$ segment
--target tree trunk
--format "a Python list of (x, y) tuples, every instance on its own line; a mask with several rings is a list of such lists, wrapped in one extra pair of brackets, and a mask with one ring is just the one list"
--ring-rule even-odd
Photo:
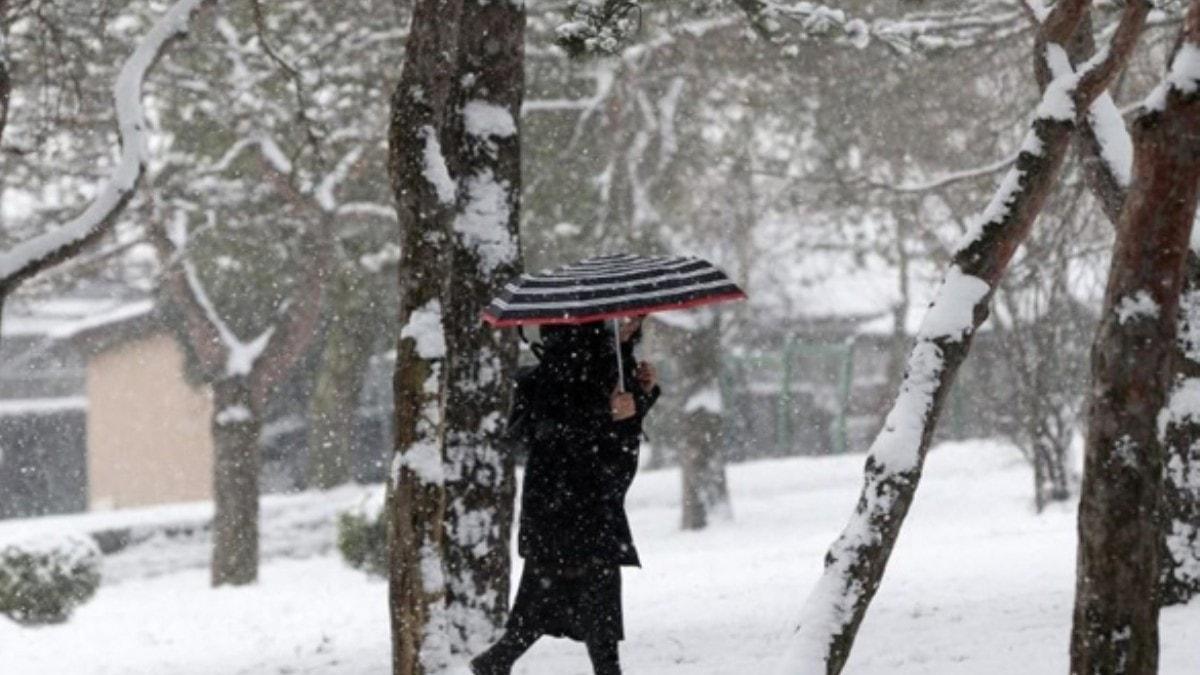
[(1167, 606), (1186, 603), (1200, 592), (1200, 407), (1195, 403), (1200, 395), (1200, 252), (1193, 248), (1187, 257), (1184, 290), (1180, 301), (1177, 337), (1172, 361), (1174, 366), (1174, 386), (1166, 412), (1164, 475), (1161, 515), (1163, 534), (1159, 586), (1160, 606)]
[(705, 528), (710, 520), (710, 515), (730, 512), (729, 499), (722, 455), (723, 446), (720, 439), (722, 416), (716, 411), (700, 409), (687, 414), (687, 430), (682, 459), (683, 498), (681, 527), (685, 530), (696, 530)]
[(446, 306), (447, 370), (445, 453), (449, 470), (446, 485), (446, 547), (448, 607), (452, 652), (474, 653), (486, 647), (500, 631), (507, 616), (511, 566), (510, 546), (515, 494), (513, 457), (499, 453), (497, 442), (508, 406), (509, 391), (516, 367), (518, 342), (515, 332), (490, 329), (480, 321), (482, 309), (520, 270), (519, 217), (521, 182), (519, 119), (524, 85), (524, 9), (522, 4), (464, 0), (457, 76), (463, 84), (457, 95), (452, 128), (461, 134), (456, 215), (452, 228), (451, 279)]
[(213, 384), (214, 412), (211, 426), (214, 445), (214, 489), (213, 552), (211, 578), (213, 586), (250, 584), (257, 580), (259, 534), (258, 529), (260, 457), (258, 445), (261, 428), (261, 420), (246, 378), (237, 377), (220, 380)]
[[(1033, 224), (1058, 175), (1075, 128), (1074, 116), (1052, 114), (1035, 117), (1014, 168), (955, 255), (945, 279), (927, 313), (909, 357), (904, 381), (884, 428), (873, 443), (866, 462), (863, 491), (847, 528), (829, 550), (823, 575), (805, 605), (789, 659), (789, 668), (798, 673), (841, 673), (860, 624), (879, 585), (918, 484), (925, 459), (943, 404), (970, 346), (974, 333), (986, 318), (991, 294)], [(1138, 2), (1127, 4), (1105, 60), (1067, 89), (1075, 110), (1086, 110), (1124, 65), (1139, 36), (1149, 5)], [(1040, 30), (1038, 58), (1049, 61), (1053, 45), (1065, 43), (1090, 5), (1084, 0), (1064, 0), (1055, 4)], [(1055, 77), (1070, 78), (1072, 74), (1058, 72)]]
[(681, 470), (683, 495), (681, 528), (687, 530), (703, 529), (708, 524), (711, 515), (730, 514), (730, 509), (725, 470), (722, 430), (723, 409), (719, 385), (721, 356), (719, 321), (715, 319), (708, 325), (696, 331), (685, 333), (681, 353), (690, 388), (684, 407), (684, 445), (681, 456)]
[(334, 308), (310, 405), (308, 486), (327, 490), (351, 480), (355, 421), (371, 350), (376, 338), (369, 317), (371, 296), (367, 292), (362, 274), (343, 270), (334, 277), (329, 305)]
[(394, 383), (396, 412), (396, 453), (389, 482), (389, 603), (392, 630), (394, 675), (424, 675), (438, 670), (448, 663), (449, 649), (445, 619), (445, 584), (443, 555), (445, 502), (443, 486), (440, 418), (441, 362), (418, 355), (416, 339), (406, 338), (400, 342)]
[[(7, 46), (7, 37), (0, 28), (0, 142), (2, 142), (8, 118), (11, 92), (11, 79), (9, 71), (9, 56)], [(7, 0), (0, 0), (0, 20), (7, 19), (8, 5)]]
[(1035, 496), (1035, 511), (1040, 514), (1044, 509), (1047, 500), (1046, 493), (1046, 476), (1048, 472), (1046, 464), (1046, 457), (1043, 445), (1035, 436), (1032, 444)]
[(445, 610), (444, 513), (444, 464), (442, 426), (443, 362), (445, 351), (442, 311), (446, 274), (446, 245), (455, 199), (450, 163), (457, 157), (453, 147), (447, 147), (446, 118), (451, 89), (456, 82), (458, 40), (463, 0), (417, 0), (406, 44), (403, 71), (392, 97), (389, 136), (389, 173), (400, 225), (401, 255), (399, 266), (399, 336), (394, 377), (395, 449), (388, 485), (389, 539), (389, 595), (394, 675), (423, 675), (444, 668), (449, 658)]
[[(1078, 520), (1079, 540), (1075, 607), (1071, 648), (1072, 673), (1155, 673), (1158, 655), (1159, 504), (1163, 473), (1162, 446), (1157, 423), (1169, 390), (1178, 306), (1200, 175), (1200, 105), (1173, 90), (1166, 97), (1165, 110), (1142, 114), (1134, 128), (1134, 182), (1122, 210), (1101, 322), (1093, 348), (1093, 381), (1089, 401), (1089, 426)], [(1188, 16), (1189, 31), (1200, 29), (1200, 2), (1193, 2)]]

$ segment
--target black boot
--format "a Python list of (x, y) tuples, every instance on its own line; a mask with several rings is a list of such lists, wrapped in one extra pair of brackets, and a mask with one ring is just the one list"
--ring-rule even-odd
[(592, 663), (595, 675), (621, 675), (621, 669), (619, 661), (619, 642), (614, 640), (602, 642), (587, 642), (588, 653)]
[(470, 667), (473, 675), (510, 675), (514, 663), (522, 655), (536, 642), (540, 635), (510, 630), (505, 633), (497, 643), (483, 653), (471, 660)]
[(489, 652), (485, 652), (471, 660), (469, 665), (472, 675), (511, 675), (512, 663), (506, 665), (495, 663), (489, 659)]

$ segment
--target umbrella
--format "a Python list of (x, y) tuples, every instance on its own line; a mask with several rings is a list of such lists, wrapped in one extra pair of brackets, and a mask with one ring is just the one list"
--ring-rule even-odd
[[(527, 273), (506, 285), (502, 292), (483, 310), (483, 319), (495, 327), (549, 324), (578, 324), (599, 320), (646, 314), (651, 312), (686, 308), (745, 298), (746, 294), (721, 270), (705, 260), (690, 256), (644, 256), (617, 254), (588, 258), (576, 263), (532, 274)], [(618, 344), (617, 356), (620, 369), (620, 349)]]

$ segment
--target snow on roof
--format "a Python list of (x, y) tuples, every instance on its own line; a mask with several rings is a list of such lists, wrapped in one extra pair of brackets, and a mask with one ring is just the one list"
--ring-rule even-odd
[[(860, 317), (889, 314), (900, 300), (898, 273), (880, 266), (850, 267), (843, 270), (823, 270), (820, 277), (808, 276), (817, 271), (810, 268), (804, 276), (798, 279), (794, 297), (798, 313), (807, 318)], [(814, 267), (823, 265), (816, 263)]]
[(72, 297), (68, 296), (34, 301), (14, 302), (5, 307), (5, 315), (1, 324), (4, 336), (44, 337), (54, 339), (67, 339), (83, 331), (121, 322), (149, 314), (154, 308), (154, 301), (150, 299), (131, 300), (127, 298), (109, 297)]
[(50, 414), (69, 411), (82, 411), (87, 409), (87, 398), (83, 396), (72, 397), (15, 399), (0, 400), (0, 417), (9, 416), (21, 416), (39, 414)]
[(83, 332), (143, 317), (151, 313), (155, 308), (155, 303), (153, 299), (145, 299), (116, 306), (110, 310), (85, 317), (73, 323), (65, 323), (57, 327), (49, 333), (50, 337), (61, 339), (68, 339)]
[[(824, 251), (791, 252), (789, 261), (768, 261), (758, 265), (752, 273), (751, 304), (780, 313), (785, 320), (827, 321), (840, 320), (857, 324), (856, 332), (864, 334), (889, 334), (893, 332), (893, 313), (902, 300), (898, 267), (876, 256), (856, 257), (848, 253)], [(943, 272), (934, 264), (912, 260), (908, 276), (909, 305), (904, 327), (910, 335), (915, 335)]]

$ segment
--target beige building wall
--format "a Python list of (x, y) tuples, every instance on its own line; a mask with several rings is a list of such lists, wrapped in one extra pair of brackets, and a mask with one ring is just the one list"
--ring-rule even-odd
[(210, 423), (213, 402), (205, 389), (193, 389), (184, 379), (183, 353), (172, 337), (161, 334), (119, 344), (89, 358), (87, 369), (87, 429), (89, 504), (91, 509), (119, 508), (161, 503), (209, 499), (212, 493), (213, 454)]

